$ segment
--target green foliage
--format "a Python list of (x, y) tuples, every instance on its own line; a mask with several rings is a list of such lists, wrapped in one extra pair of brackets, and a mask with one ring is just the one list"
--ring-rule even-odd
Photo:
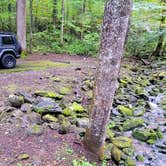
[[(73, 55), (78, 54), (80, 55), (97, 56), (99, 48), (100, 31), (101, 27), (105, 0), (92, 0), (88, 1), (78, 0), (66, 0), (65, 3), (64, 33), (64, 43), (62, 46), (60, 41), (61, 31), (60, 32), (61, 24), (61, 0), (57, 0), (57, 4), (55, 5), (52, 0), (33, 0), (33, 22), (32, 26), (33, 34), (33, 51), (41, 52), (45, 52), (66, 53)], [(160, 35), (162, 34), (166, 36), (166, 27), (161, 32), (159, 29), (161, 18), (162, 16), (166, 16), (162, 11), (165, 6), (161, 1), (155, 0), (134, 0), (133, 11), (131, 19), (130, 31), (129, 32), (125, 56), (131, 56), (148, 57), (154, 51), (158, 41)], [(16, 32), (16, 0), (4, 0), (0, 2), (0, 31), (9, 31)], [(28, 46), (30, 41), (29, 37), (30, 17), (29, 1), (27, 1), (27, 36)], [(56, 23), (53, 22), (53, 13), (54, 9), (56, 12)]]

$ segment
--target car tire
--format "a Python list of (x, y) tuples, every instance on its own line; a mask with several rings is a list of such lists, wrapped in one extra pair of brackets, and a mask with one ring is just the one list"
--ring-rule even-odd
[(16, 64), (16, 58), (11, 54), (6, 54), (2, 57), (1, 62), (2, 66), (7, 69), (14, 68)]

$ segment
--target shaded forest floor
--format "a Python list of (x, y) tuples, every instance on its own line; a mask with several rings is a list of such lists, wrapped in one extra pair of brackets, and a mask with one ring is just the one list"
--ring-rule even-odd
[[(7, 106), (7, 100), (9, 95), (23, 91), (32, 97), (36, 91), (48, 91), (60, 93), (63, 97), (63, 102), (64, 108), (69, 104), (75, 102), (81, 103), (84, 108), (88, 111), (90, 106), (92, 97), (93, 82), (97, 64), (97, 60), (93, 58), (75, 56), (48, 54), (43, 55), (35, 55), (27, 57), (23, 60), (19, 60), (15, 69), (8, 70), (0, 69), (0, 155), (0, 166), (19, 166), (24, 165), (28, 166), (32, 165), (37, 166), (67, 166), (72, 165), (73, 159), (84, 160), (87, 158), (90, 161), (96, 161), (92, 154), (86, 151), (82, 145), (79, 134), (84, 132), (83, 126), (78, 128), (71, 123), (72, 125), (67, 134), (63, 135), (57, 132), (57, 128), (51, 126), (55, 124), (47, 119), (45, 123), (42, 118), (42, 131), (34, 135), (29, 129), (30, 122), (25, 119), (26, 113), (22, 113), (20, 109)], [(164, 117), (166, 106), (166, 99), (165, 86), (166, 84), (165, 61), (156, 61), (149, 65), (144, 65), (141, 61), (124, 59), (122, 65), (121, 72), (120, 87), (115, 98), (114, 107), (110, 123), (110, 128), (113, 134), (107, 140), (109, 144), (113, 137), (122, 135), (131, 138), (136, 152), (135, 156), (142, 155), (146, 159), (143, 161), (136, 161), (139, 166), (148, 164), (157, 166), (164, 166), (166, 149), (166, 122)], [(161, 138), (156, 137), (152, 145), (148, 145), (146, 140), (142, 142), (132, 137), (132, 133), (133, 129), (139, 127), (145, 127), (142, 129), (158, 131), (159, 127), (162, 134)], [(142, 123), (135, 127), (131, 126), (125, 131), (124, 124), (129, 118), (137, 120), (143, 119)], [(126, 114), (122, 110), (118, 111), (118, 105), (124, 105), (135, 111), (132, 115)], [(82, 114), (77, 112), (76, 116), (80, 119), (89, 117), (87, 111)], [(126, 164), (129, 155), (127, 153), (127, 159), (122, 158), (122, 162), (117, 161), (122, 165)], [(112, 161), (107, 156), (107, 165), (111, 165)], [(59, 120), (60, 116), (56, 114), (56, 118)], [(67, 120), (73, 121), (67, 115)], [(140, 152), (145, 150), (145, 154)], [(63, 104), (58, 101), (59, 105)], [(113, 157), (117, 164), (116, 158)], [(4, 110), (7, 110), (4, 115)], [(158, 153), (160, 151), (163, 153)]]

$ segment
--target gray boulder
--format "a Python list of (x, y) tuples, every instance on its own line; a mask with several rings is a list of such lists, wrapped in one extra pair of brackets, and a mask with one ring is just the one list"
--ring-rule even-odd
[(62, 113), (62, 109), (58, 106), (60, 105), (56, 103), (53, 99), (44, 97), (41, 97), (38, 103), (39, 104), (33, 105), (33, 110), (36, 112), (41, 114), (46, 113)]
[(14, 95), (10, 95), (8, 98), (8, 103), (9, 101), (10, 106), (18, 108), (18, 107), (22, 107), (21, 106), (24, 102), (24, 98), (21, 96)]

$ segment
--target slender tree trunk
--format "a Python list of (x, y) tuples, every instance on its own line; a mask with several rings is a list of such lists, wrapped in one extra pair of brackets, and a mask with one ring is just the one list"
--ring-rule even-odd
[(53, 0), (53, 6), (52, 17), (53, 21), (52, 19), (54, 27), (56, 27), (57, 21), (57, 0)]
[(9, 3), (8, 6), (9, 18), (9, 31), (12, 31), (12, 26), (11, 13), (12, 12), (11, 3)]
[(94, 95), (92, 109), (90, 115), (90, 125), (86, 132), (85, 136), (84, 141), (85, 146), (91, 151), (95, 153), (102, 160), (104, 156), (104, 144), (106, 136), (106, 129), (109, 119), (115, 92), (118, 84), (117, 78), (118, 80), (121, 58), (123, 53), (126, 36), (128, 29), (130, 15), (132, 4), (131, 0), (108, 0), (106, 3), (103, 23), (102, 32), (100, 52), (99, 61), (99, 65), (96, 77), (96, 84), (94, 90)]
[(61, 3), (61, 44), (65, 43), (64, 42), (64, 24), (65, 10), (64, 8), (65, 0), (62, 0)]
[(21, 44), (22, 50), (26, 52), (26, 0), (17, 0), (17, 35), (19, 43)]
[[(164, 43), (164, 36), (165, 38), (164, 31), (165, 27), (166, 29), (165, 23), (165, 19), (166, 15), (165, 17), (166, 11), (166, 9), (164, 8), (162, 9), (162, 16), (160, 21), (159, 32), (159, 36), (157, 45), (154, 51), (151, 56), (154, 57), (161, 56), (162, 52), (162, 50)], [(163, 6), (164, 7), (165, 7), (166, 3), (166, 1), (164, 0), (160, 1), (163, 3)]]
[[(0, 19), (1, 27), (1, 31), (4, 31), (4, 24), (3, 19), (0, 14)], [(5, 12), (4, 11), (4, 7), (3, 3), (4, 3), (2, 0), (0, 5), (1, 7), (1, 13)]]
[(82, 11), (82, 16), (81, 29), (81, 41), (83, 39), (84, 35), (84, 31), (83, 18), (86, 11), (86, 0), (83, 0)]
[(33, 0), (29, 0), (30, 16), (30, 27), (29, 25), (30, 31), (30, 39), (29, 48), (29, 52), (32, 53), (32, 44), (33, 30)]

